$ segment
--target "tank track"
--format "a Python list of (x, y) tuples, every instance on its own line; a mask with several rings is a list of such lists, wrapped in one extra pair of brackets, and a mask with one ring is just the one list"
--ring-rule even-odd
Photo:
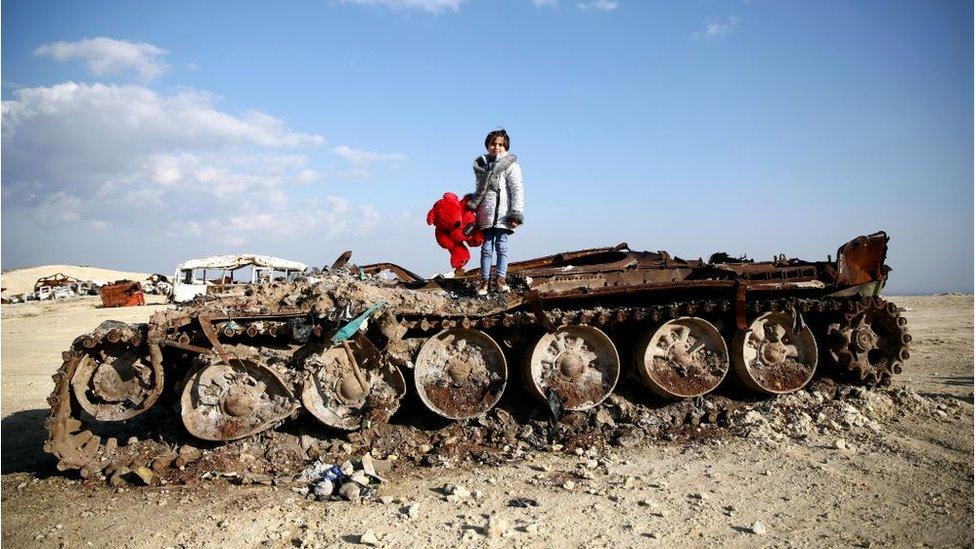
[[(83, 479), (103, 475), (114, 482), (124, 474), (133, 473), (145, 479), (186, 462), (170, 442), (132, 437), (122, 444), (118, 439), (99, 436), (85, 423), (76, 397), (72, 391), (72, 379), (86, 355), (102, 351), (121, 352), (135, 351), (151, 356), (153, 364), (162, 364), (161, 346), (148, 340), (147, 325), (121, 325), (112, 330), (98, 330), (75, 340), (70, 349), (62, 353), (63, 365), (53, 377), (55, 387), (48, 400), (52, 412), (44, 423), (49, 435), (43, 448), (56, 457), (58, 470), (78, 470)], [(792, 297), (747, 302), (746, 315), (751, 319), (767, 311), (795, 310), (801, 313), (807, 324), (814, 326), (820, 350), (819, 375), (838, 376), (847, 381), (868, 385), (887, 385), (909, 357), (907, 323), (894, 304), (875, 297), (803, 298)], [(406, 340), (429, 337), (444, 329), (459, 328), (486, 330), (510, 349), (519, 349), (529, 332), (580, 324), (601, 328), (613, 335), (684, 317), (698, 317), (715, 320), (727, 340), (736, 329), (736, 304), (732, 300), (709, 299), (676, 302), (637, 307), (628, 306), (504, 312), (481, 317), (422, 315), (399, 315), (396, 319)], [(176, 380), (165, 380), (172, 388)], [(150, 395), (154, 402), (160, 395)]]

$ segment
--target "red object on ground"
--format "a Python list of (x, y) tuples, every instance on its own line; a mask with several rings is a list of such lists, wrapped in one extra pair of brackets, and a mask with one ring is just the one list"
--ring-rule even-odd
[(435, 238), (438, 244), (450, 252), (451, 260), (451, 266), (455, 269), (461, 269), (470, 260), (470, 253), (465, 245), (480, 246), (483, 242), (483, 233), (477, 226), (475, 212), (467, 208), (468, 195), (462, 201), (453, 193), (445, 193), (442, 198), (437, 201), (427, 215), (427, 224), (435, 226)]
[(113, 307), (140, 306), (145, 304), (141, 283), (130, 281), (120, 281), (109, 285), (102, 286), (99, 291), (102, 301), (104, 307)]

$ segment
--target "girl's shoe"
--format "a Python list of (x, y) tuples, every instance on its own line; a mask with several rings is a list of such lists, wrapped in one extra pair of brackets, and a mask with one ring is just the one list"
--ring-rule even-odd
[(485, 279), (482, 279), (476, 288), (476, 294), (480, 296), (487, 296), (489, 288), (489, 281)]
[(511, 289), (506, 280), (500, 278), (497, 284), (497, 291), (501, 293), (507, 293), (511, 291)]

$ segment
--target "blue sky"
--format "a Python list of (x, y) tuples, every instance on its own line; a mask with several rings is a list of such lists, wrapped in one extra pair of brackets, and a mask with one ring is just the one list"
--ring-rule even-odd
[(697, 2), (525, 0), (322, 0), (314, 2), (4, 2), (2, 8), (2, 268), (53, 263), (83, 264), (168, 273), (181, 259), (221, 253), (254, 252), (280, 256), (322, 266), (350, 248), (357, 262), (393, 261), (424, 274), (449, 270), (447, 252), (437, 246), (423, 218), (442, 192), (466, 193), (474, 186), (470, 165), (489, 129), (507, 127), (526, 178), (526, 223), (510, 241), (514, 259), (626, 241), (635, 249), (665, 250), (692, 259), (720, 250), (766, 259), (777, 253), (819, 260), (856, 235), (885, 230), (891, 235), (889, 292), (973, 291), (973, 7), (971, 2)]

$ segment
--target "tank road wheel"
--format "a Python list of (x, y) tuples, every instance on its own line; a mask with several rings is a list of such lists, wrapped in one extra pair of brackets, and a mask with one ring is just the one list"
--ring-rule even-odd
[(306, 360), (306, 367), (313, 369), (313, 373), (305, 380), (301, 398), (306, 409), (321, 422), (332, 427), (349, 430), (362, 428), (364, 420), (377, 421), (387, 421), (399, 407), (400, 399), (406, 392), (406, 383), (397, 367), (383, 364), (378, 350), (364, 337), (331, 348)]
[(870, 384), (886, 385), (890, 383), (891, 376), (901, 372), (903, 362), (909, 359), (908, 347), (911, 337), (907, 330), (907, 320), (899, 315), (897, 306), (880, 298), (863, 298), (854, 311), (845, 314), (842, 321), (828, 325), (827, 342), (831, 358), (842, 368), (847, 369), (863, 382)]
[(669, 398), (686, 398), (699, 396), (714, 390), (724, 378), (729, 368), (729, 356), (727, 347), (717, 328), (707, 321), (696, 317), (681, 317), (667, 322), (646, 337), (636, 349), (635, 363), (643, 383), (656, 394)]
[(500, 347), (490, 336), (478, 330), (459, 328), (451, 328), (434, 335), (423, 344), (416, 359), (415, 370), (415, 382), (418, 393), (423, 403), (434, 412), (448, 419), (464, 419), (476, 417), (484, 414), (497, 404), (505, 388), (507, 377), (507, 367), (504, 355)]
[(297, 403), (285, 383), (274, 371), (252, 359), (231, 358), (230, 364), (218, 363), (203, 367), (192, 374), (183, 388), (181, 400), (183, 422), (189, 434), (205, 440), (220, 441), (236, 440), (267, 429), (290, 415), (297, 407)]
[(813, 333), (802, 321), (797, 324), (802, 328), (794, 334), (794, 316), (786, 312), (775, 311), (762, 314), (745, 330), (737, 333), (733, 341), (732, 362), (738, 376), (745, 385), (754, 390), (770, 394), (782, 394), (796, 391), (804, 387), (814, 375), (818, 357), (817, 347)]
[(153, 366), (145, 346), (136, 346), (123, 342), (115, 342), (84, 353), (71, 378), (71, 386), (76, 400), (83, 410), (99, 421), (124, 421), (145, 412), (156, 402), (163, 389), (163, 371)]
[(555, 332), (544, 334), (525, 357), (527, 374), (532, 392), (545, 403), (550, 389), (557, 394), (564, 409), (572, 411), (586, 410), (595, 406), (607, 398), (615, 386), (619, 377), (620, 359), (614, 344), (603, 332), (594, 327), (578, 325), (560, 326)]

